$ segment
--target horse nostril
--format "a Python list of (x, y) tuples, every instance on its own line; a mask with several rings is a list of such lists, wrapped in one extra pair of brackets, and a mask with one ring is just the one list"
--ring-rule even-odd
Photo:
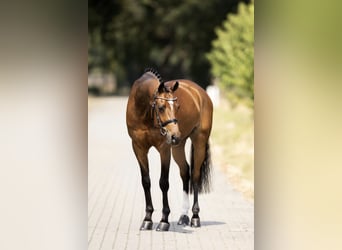
[(174, 144), (174, 145), (179, 143), (179, 137), (178, 137), (174, 135), (172, 135), (171, 138), (172, 144)]

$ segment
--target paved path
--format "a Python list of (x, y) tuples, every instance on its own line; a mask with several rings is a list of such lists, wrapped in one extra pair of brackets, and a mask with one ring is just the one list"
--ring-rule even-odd
[[(140, 180), (140, 174), (137, 162), (132, 150), (130, 139), (127, 133), (125, 121), (126, 98), (101, 98), (92, 100), (89, 107), (88, 126), (88, 250), (109, 249), (123, 250), (128, 249), (139, 249), (143, 250), (152, 249), (160, 250), (177, 249), (182, 250), (191, 249), (202, 250), (217, 249), (253, 249), (254, 241), (254, 213), (253, 204), (247, 201), (227, 183), (223, 173), (216, 169), (214, 160), (213, 191), (209, 194), (199, 196), (200, 211), (202, 228), (180, 227), (176, 223), (180, 215), (182, 203), (182, 187), (178, 167), (172, 160), (170, 170), (170, 179), (169, 200), (171, 212), (169, 219), (171, 225), (169, 232), (145, 231), (139, 231), (145, 208), (143, 191)], [(160, 169), (159, 156), (155, 149), (151, 149), (149, 155), (150, 169), (152, 186), (151, 188), (153, 203), (155, 211), (153, 215), (154, 230), (161, 217), (162, 201), (161, 192), (159, 188), (159, 179)]]

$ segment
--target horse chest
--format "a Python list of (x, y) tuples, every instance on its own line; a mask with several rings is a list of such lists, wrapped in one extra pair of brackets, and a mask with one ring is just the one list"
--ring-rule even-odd
[(159, 129), (135, 129), (131, 131), (131, 136), (132, 140), (141, 145), (150, 146), (156, 146), (161, 144), (165, 138), (160, 135), (160, 133)]

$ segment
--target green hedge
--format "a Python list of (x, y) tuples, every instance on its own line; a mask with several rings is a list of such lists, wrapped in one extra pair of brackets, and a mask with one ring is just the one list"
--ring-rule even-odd
[(253, 108), (254, 102), (254, 2), (248, 5), (241, 2), (238, 8), (238, 13), (233, 15), (229, 14), (224, 22), (223, 27), (216, 29), (217, 39), (212, 42), (212, 49), (207, 57), (210, 62), (212, 67), (211, 69), (213, 76), (219, 80), (220, 87), (226, 95), (232, 104), (242, 103)]

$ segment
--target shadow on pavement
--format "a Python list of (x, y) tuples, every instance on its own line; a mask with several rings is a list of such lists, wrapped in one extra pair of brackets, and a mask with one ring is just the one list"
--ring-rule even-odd
[[(170, 222), (170, 226), (169, 230), (170, 232), (187, 233), (193, 233), (196, 229), (189, 226), (185, 226), (178, 225), (176, 221), (172, 222)], [(225, 222), (213, 221), (202, 221), (201, 224), (201, 228), (209, 226), (222, 225), (226, 224)]]
[(221, 225), (226, 224), (225, 222), (211, 221), (203, 221), (202, 220), (201, 225), (205, 227), (206, 226)]

